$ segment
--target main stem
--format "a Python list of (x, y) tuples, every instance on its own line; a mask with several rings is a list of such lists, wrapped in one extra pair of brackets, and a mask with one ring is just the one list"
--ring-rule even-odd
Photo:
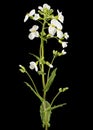
[[(44, 34), (44, 30), (46, 22), (46, 19), (44, 17), (44, 22), (42, 28), (41, 35), (41, 39), (40, 52), (40, 58), (43, 59), (44, 57), (44, 37), (43, 39)], [(44, 69), (44, 64), (42, 62), (41, 69), (42, 73), (43, 72), (42, 76), (42, 80), (43, 90), (45, 89), (45, 82)], [(44, 92), (43, 97), (45, 100), (46, 96), (46, 92)]]
[[(46, 22), (46, 19), (44, 15), (44, 22), (42, 28), (41, 34), (41, 38), (40, 51), (40, 59), (43, 59), (44, 57), (44, 30)], [(42, 75), (42, 79), (43, 91), (44, 92), (43, 95), (43, 99), (46, 100), (46, 92), (44, 91), (45, 87), (45, 81), (44, 68), (44, 63), (42, 63), (41, 68), (42, 73), (43, 71)], [(46, 121), (45, 130), (48, 130), (48, 126)], [(44, 109), (46, 109), (45, 103), (44, 105)]]
[(46, 123), (45, 130), (48, 130), (48, 127)]

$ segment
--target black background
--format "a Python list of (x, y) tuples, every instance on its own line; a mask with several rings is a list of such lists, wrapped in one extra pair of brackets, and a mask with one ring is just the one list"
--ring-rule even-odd
[[(84, 51), (82, 51), (84, 44), (82, 38), (84, 23), (83, 19), (85, 18), (84, 13), (84, 9), (86, 8), (82, 5), (80, 1), (74, 1), (74, 2), (63, 0), (26, 0), (20, 0), (18, 1), (13, 1), (8, 8), (9, 8), (8, 15), (5, 26), (5, 29), (7, 25), (6, 33), (8, 37), (4, 37), (4, 40), (6, 40), (5, 52), (4, 59), (5, 66), (3, 74), (4, 79), (3, 85), (5, 86), (5, 90), (3, 96), (3, 100), (5, 97), (5, 116), (4, 120), (6, 120), (8, 127), (14, 129), (24, 129), (28, 130), (33, 129), (42, 129), (40, 117), (39, 112), (39, 108), (40, 102), (30, 90), (22, 83), (27, 80), (27, 77), (19, 72), (19, 63), (27, 67), (28, 67), (30, 61), (35, 59), (27, 54), (30, 52), (38, 54), (39, 40), (35, 39), (31, 42), (28, 38), (29, 29), (33, 24), (32, 20), (28, 20), (25, 24), (23, 21), (26, 13), (33, 9), (43, 5), (43, 3), (48, 3), (55, 11), (55, 13), (58, 8), (61, 12), (62, 11), (65, 19), (63, 24), (64, 32), (68, 32), (69, 36), (68, 42), (68, 46), (66, 49), (67, 55), (57, 59), (54, 64), (54, 66), (58, 66), (57, 76), (53, 85), (48, 93), (47, 97), (50, 101), (56, 93), (59, 87), (64, 86), (62, 87), (69, 86), (69, 90), (63, 94), (59, 96), (55, 103), (67, 102), (67, 106), (54, 110), (52, 114), (51, 121), (51, 125), (50, 130), (55, 129), (61, 130), (61, 129), (65, 130), (70, 129), (74, 130), (83, 127), (84, 117), (85, 116), (84, 107), (85, 100), (84, 95), (85, 95), (84, 91), (85, 87), (83, 83), (84, 79), (84, 71), (86, 71), (84, 68)], [(50, 58), (51, 54), (50, 52), (53, 46), (48, 45), (46, 53), (46, 59)], [(38, 87), (41, 87), (39, 79), (34, 73), (35, 72), (30, 72), (34, 78), (36, 80)], [(56, 41), (53, 39), (54, 45), (56, 45)], [(49, 42), (51, 45), (51, 40)]]

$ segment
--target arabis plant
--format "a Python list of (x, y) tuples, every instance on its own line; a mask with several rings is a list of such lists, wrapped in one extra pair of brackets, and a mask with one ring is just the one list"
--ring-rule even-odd
[[(51, 101), (52, 102), (49, 102), (46, 96), (56, 76), (57, 67), (53, 64), (54, 60), (58, 57), (64, 56), (67, 52), (65, 50), (66, 46), (67, 48), (68, 42), (66, 41), (69, 37), (69, 36), (67, 32), (63, 33), (63, 27), (64, 17), (62, 13), (58, 10), (55, 12), (58, 14), (54, 15), (54, 11), (55, 10), (51, 9), (50, 5), (49, 5), (45, 3), (43, 6), (39, 6), (37, 11), (34, 9), (33, 9), (28, 13), (26, 15), (24, 19), (24, 22), (27, 22), (28, 18), (29, 19), (33, 20), (42, 25), (40, 27), (36, 24), (32, 26), (29, 30), (30, 34), (29, 32), (28, 38), (31, 40), (32, 40), (39, 37), (40, 41), (39, 55), (38, 55), (31, 53), (28, 54), (32, 55), (35, 59), (35, 61), (31, 61), (29, 64), (29, 67), (30, 71), (35, 71), (35, 74), (41, 76), (42, 83), (43, 84), (39, 86), (42, 86), (42, 94), (40, 93), (36, 84), (32, 77), (23, 65), (19, 65), (20, 69), (19, 70), (23, 73), (27, 75), (31, 81), (31, 84), (27, 82), (24, 82), (31, 90), (36, 96), (40, 101), (40, 115), (42, 123), (42, 127), (46, 130), (50, 127), (50, 121), (51, 115), (53, 110), (60, 107), (62, 107), (67, 104), (66, 103), (58, 104), (59, 105), (54, 105), (55, 100), (59, 95), (69, 89), (67, 88), (69, 87), (59, 88), (57, 93)], [(49, 41), (47, 40), (52, 38), (53, 40), (53, 38), (57, 40), (60, 45), (60, 48), (62, 48), (61, 52), (58, 50), (57, 49), (52, 51), (52, 61), (46, 61), (44, 53), (45, 48), (45, 44)], [(45, 72), (45, 66), (47, 66), (47, 72)]]

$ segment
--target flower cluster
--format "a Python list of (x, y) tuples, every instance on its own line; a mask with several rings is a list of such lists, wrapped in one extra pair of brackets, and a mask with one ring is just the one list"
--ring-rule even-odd
[[(42, 6), (38, 6), (38, 14), (35, 9), (33, 9), (28, 13), (26, 15), (24, 19), (24, 22), (26, 22), (29, 18), (33, 20), (37, 21), (43, 25), (43, 22), (45, 22), (45, 27), (43, 29), (43, 36), (45, 37), (43, 37), (45, 40), (46, 41), (51, 38), (54, 38), (58, 40), (58, 44), (59, 42), (62, 46), (62, 48), (63, 48), (61, 52), (60, 52), (57, 50), (53, 50), (53, 52), (56, 52), (56, 57), (57, 56), (65, 55), (67, 52), (63, 49), (66, 48), (68, 44), (68, 42), (66, 41), (64, 41), (64, 39), (66, 40), (70, 37), (69, 36), (67, 32), (63, 33), (63, 25), (62, 25), (64, 22), (64, 17), (62, 13), (63, 12), (60, 12), (57, 8), (57, 13), (56, 17), (53, 13), (53, 9), (51, 9), (50, 5), (49, 5), (45, 3), (45, 5), (44, 3), (42, 8)], [(42, 35), (42, 29), (39, 33), (39, 26), (37, 25), (33, 25), (29, 30), (30, 32), (28, 36), (29, 39), (32, 40), (35, 38), (39, 38), (40, 37), (41, 39)], [(35, 62), (34, 62), (33, 66), (34, 66), (35, 70), (38, 71), (38, 69), (36, 69), (36, 65), (37, 66)], [(46, 34), (46, 30), (45, 32), (46, 28), (48, 30), (48, 34)], [(32, 65), (31, 63), (30, 67), (31, 70), (34, 67), (31, 67)], [(55, 53), (53, 53), (54, 54), (55, 56)], [(32, 62), (33, 64), (33, 61)]]

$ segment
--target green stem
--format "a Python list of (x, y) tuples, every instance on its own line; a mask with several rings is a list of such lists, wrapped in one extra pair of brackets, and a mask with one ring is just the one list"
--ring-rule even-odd
[[(44, 37), (43, 39), (44, 34), (44, 30), (46, 22), (46, 19), (44, 17), (44, 22), (42, 28), (41, 34), (41, 38), (40, 51), (40, 59), (44, 57)], [(45, 77), (43, 73), (42, 75), (42, 80), (43, 90), (45, 87)], [(42, 62), (41, 68), (41, 70), (44, 74), (44, 64)], [(43, 95), (43, 96), (45, 100), (46, 95), (45, 91)]]
[(64, 104), (60, 104), (51, 108), (51, 110), (53, 110), (57, 108), (62, 107), (65, 105), (67, 105), (67, 103), (62, 103)]
[[(44, 39), (45, 41), (44, 36), (44, 28), (45, 30), (46, 19), (44, 15), (44, 22), (42, 28), (41, 34), (41, 38), (40, 51), (40, 59), (44, 58)], [(45, 90), (45, 76), (46, 75), (42, 74), (42, 80), (43, 90)], [(42, 66), (40, 68), (43, 73), (44, 73), (44, 63), (43, 63), (39, 66)], [(43, 95), (44, 100), (46, 100), (46, 91), (42, 91), (44, 92)], [(48, 126), (46, 121), (45, 130), (48, 130)], [(44, 104), (44, 109), (46, 109), (45, 102)]]
[(31, 81), (33, 85), (35, 90), (36, 90), (37, 93), (39, 93), (35, 84), (32, 78), (28, 72), (26, 71), (27, 76), (28, 76)]
[[(41, 55), (43, 59), (44, 56), (44, 42), (42, 38), (41, 40), (41, 53), (42, 51)], [(42, 74), (42, 80), (43, 88), (45, 88), (45, 79), (44, 74)], [(42, 62), (42, 68), (41, 68), (43, 73), (44, 73), (44, 64)]]
[(46, 110), (46, 111), (53, 110), (57, 108), (62, 107), (65, 105), (67, 105), (67, 103), (63, 103), (63, 104), (56, 105), (50, 108), (49, 106)]
[(45, 130), (48, 130), (48, 125), (46, 123)]
[(58, 92), (53, 99), (51, 103), (51, 107), (52, 106), (56, 98), (59, 96), (60, 92)]

